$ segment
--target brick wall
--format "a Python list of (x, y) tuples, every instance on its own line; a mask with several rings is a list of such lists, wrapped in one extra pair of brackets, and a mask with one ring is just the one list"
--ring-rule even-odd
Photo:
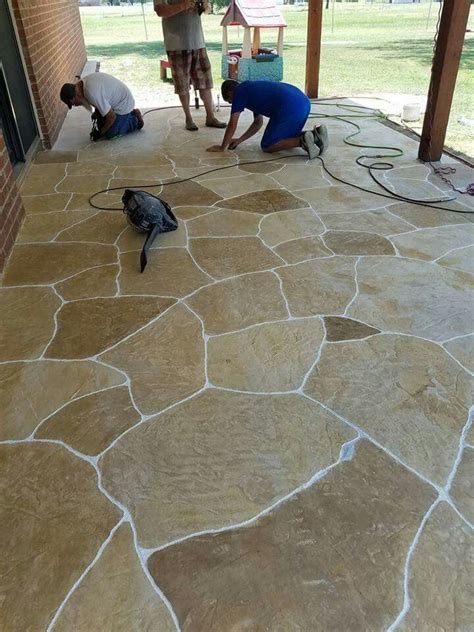
[(14, 15), (19, 34), (46, 147), (51, 147), (56, 140), (68, 109), (59, 99), (60, 86), (66, 82), (75, 82), (74, 76), (80, 74), (86, 61), (86, 54), (77, 0), (12, 0)]
[(24, 211), (19, 192), (12, 170), (10, 161), (1, 130), (0, 131), (0, 271), (1, 271), (13, 245), (19, 228), (24, 215)]

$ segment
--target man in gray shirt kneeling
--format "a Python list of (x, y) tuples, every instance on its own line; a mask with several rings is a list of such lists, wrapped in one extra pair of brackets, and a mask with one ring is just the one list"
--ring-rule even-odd
[(103, 138), (110, 139), (142, 128), (144, 124), (140, 110), (135, 108), (134, 98), (128, 87), (121, 81), (106, 73), (98, 72), (87, 75), (75, 84), (67, 83), (62, 86), (60, 93), (60, 98), (70, 109), (74, 106), (83, 106), (92, 111), (93, 106), (96, 110), (94, 116), (100, 121), (96, 135), (91, 133), (91, 139), (96, 140)]

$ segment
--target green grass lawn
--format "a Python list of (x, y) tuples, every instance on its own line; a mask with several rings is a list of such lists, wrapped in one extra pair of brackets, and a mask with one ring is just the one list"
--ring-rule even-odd
[[(352, 96), (366, 94), (401, 93), (419, 95), (427, 95), (432, 56), (433, 40), (437, 18), (438, 4), (434, 2), (428, 21), (429, 2), (410, 5), (384, 5), (337, 3), (324, 13), (320, 87), (320, 97), (336, 95)], [(146, 42), (140, 7), (135, 7), (137, 15), (107, 16), (107, 9), (100, 9), (98, 14), (82, 14), (82, 21), (89, 58), (105, 62), (108, 71), (131, 84), (158, 94), (160, 85), (158, 60), (164, 53), (160, 20), (148, 4), (146, 14), (148, 38)], [(467, 32), (445, 145), (474, 157), (474, 128), (458, 123), (460, 117), (474, 119), (474, 34)], [(305, 68), (307, 11), (282, 8), (289, 27), (285, 30), (284, 80), (303, 88)], [(209, 15), (202, 18), (216, 86), (220, 83), (221, 37), (220, 16)], [(232, 28), (231, 33), (232, 43), (240, 46), (243, 29)], [(275, 31), (269, 31), (262, 44), (275, 47)], [(469, 28), (474, 29), (472, 11)]]

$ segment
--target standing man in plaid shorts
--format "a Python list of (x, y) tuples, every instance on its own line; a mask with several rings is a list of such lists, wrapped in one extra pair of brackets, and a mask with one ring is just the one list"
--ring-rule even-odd
[(211, 88), (213, 87), (211, 67), (206, 50), (200, 15), (202, 11), (198, 12), (195, 0), (154, 0), (154, 9), (158, 16), (162, 18), (162, 23), (164, 42), (171, 68), (175, 89), (175, 93), (179, 96), (186, 120), (186, 129), (193, 131), (198, 129), (191, 115), (189, 90), (191, 82), (195, 89), (199, 91), (206, 110), (206, 126), (211, 127), (226, 128), (226, 123), (220, 121), (214, 116)]

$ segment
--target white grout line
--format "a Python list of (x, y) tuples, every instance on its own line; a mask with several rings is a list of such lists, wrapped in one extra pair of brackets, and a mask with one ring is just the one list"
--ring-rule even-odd
[(125, 520), (123, 516), (116, 525), (111, 530), (107, 537), (100, 546), (94, 558), (72, 586), (59, 606), (47, 628), (46, 632), (53, 632), (59, 617), (73, 594), (100, 558), (115, 534)]
[(360, 255), (356, 260), (354, 264), (354, 280), (355, 288), (354, 295), (346, 306), (343, 315), (344, 317), (348, 317), (348, 313), (353, 304), (357, 298), (359, 294), (358, 271), (358, 265), (361, 260)]
[(143, 549), (147, 559), (154, 553), (176, 545), (191, 539), (205, 535), (216, 534), (240, 529), (252, 525), (261, 518), (271, 513), (282, 504), (289, 500), (293, 497), (312, 486), (343, 462), (353, 460), (356, 445), (359, 440), (359, 436), (355, 437), (341, 445), (339, 456), (337, 460), (328, 466), (316, 472), (304, 483), (296, 487), (288, 493), (281, 497), (250, 518), (246, 520), (219, 528), (211, 528), (189, 534), (166, 543), (154, 548), (149, 548)]
[(309, 394), (299, 389), (298, 393), (302, 396), (324, 408), (328, 412), (350, 427), (364, 438), (383, 451), (394, 460), (402, 466), (410, 471), (421, 480), (435, 489), (438, 494), (444, 493), (444, 489), (416, 470), (404, 461), (397, 455), (383, 445), (355, 423), (349, 420), (322, 402), (309, 395)]
[[(56, 409), (44, 417), (37, 425), (27, 438), (28, 440), (32, 440), (36, 439), (35, 435), (44, 424), (62, 410), (67, 407), (71, 404), (86, 398), (100, 393), (119, 388), (126, 386), (126, 382), (124, 382), (119, 384), (98, 389), (84, 394), (78, 397), (73, 398), (68, 400)], [(118, 370), (114, 368), (114, 372)], [(107, 368), (113, 368), (112, 366)]]
[(387, 629), (386, 632), (394, 632), (405, 617), (410, 608), (409, 581), (410, 564), (414, 552), (427, 521), (441, 500), (437, 498), (428, 509), (421, 522), (413, 540), (409, 548), (405, 562), (404, 571), (403, 591), (404, 593), (402, 608), (397, 617)]
[(59, 299), (60, 303), (53, 316), (53, 321), (54, 325), (53, 332), (41, 355), (38, 359), (44, 359), (47, 352), (52, 343), (56, 336), (59, 328), (58, 319), (59, 313), (66, 302), (63, 298), (58, 292), (54, 285), (52, 288), (54, 292)]

